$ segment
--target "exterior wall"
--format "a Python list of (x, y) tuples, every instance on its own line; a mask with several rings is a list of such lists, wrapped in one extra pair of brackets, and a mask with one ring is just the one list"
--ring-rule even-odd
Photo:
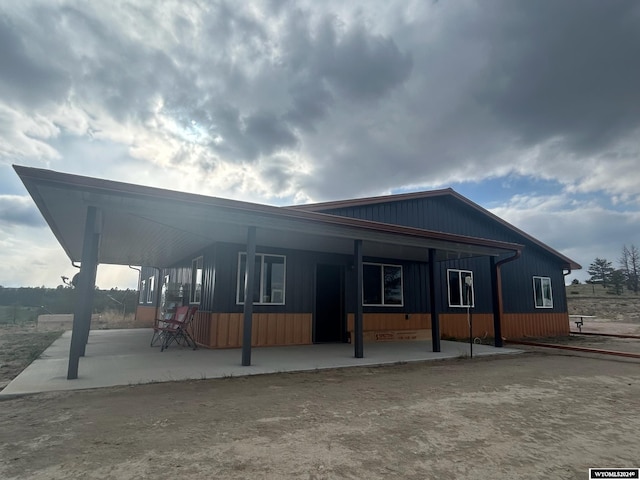
[(152, 327), (157, 316), (157, 311), (155, 307), (151, 307), (140, 305), (138, 305), (136, 309), (135, 317), (136, 325)]
[[(252, 346), (304, 345), (312, 343), (312, 314), (267, 313), (253, 314), (252, 327)], [(219, 313), (199, 312), (194, 321), (194, 337), (199, 345), (214, 348), (236, 348), (242, 346), (243, 322), (243, 315), (239, 313)]]
[[(505, 314), (502, 319), (502, 336), (507, 339), (519, 339), (527, 337), (547, 337), (569, 335), (569, 318), (567, 313), (537, 313), (535, 314)], [(469, 327), (466, 312), (458, 314), (440, 314), (441, 336), (445, 338), (465, 339), (469, 337)], [(473, 312), (473, 337), (494, 337), (493, 314), (478, 314)]]
[[(371, 313), (367, 314), (363, 314), (363, 331), (405, 330), (431, 329), (431, 321), (430, 314), (426, 313), (411, 314), (395, 313), (382, 314), (378, 313)], [(348, 314), (347, 330), (352, 333), (354, 329), (354, 314)]]
[[(139, 276), (138, 292), (139, 291), (138, 305), (147, 307), (152, 306), (156, 306), (157, 304), (160, 279), (158, 269), (151, 267), (142, 267)], [(149, 279), (153, 277), (153, 290), (149, 297), (150, 284)]]
[(515, 314), (510, 314), (504, 315), (502, 325), (502, 332), (504, 338), (511, 339), (530, 337), (544, 337), (569, 335), (570, 331), (568, 313), (564, 312), (562, 313)]
[[(567, 312), (567, 307), (562, 266), (555, 257), (534, 243), (454, 197), (447, 195), (395, 201), (370, 205), (328, 209), (325, 213), (457, 234), (523, 244), (525, 247), (519, 260), (504, 265), (502, 269), (503, 307), (505, 313), (533, 313), (542, 314)], [(478, 311), (484, 313), (492, 312), (491, 304), (486, 304), (485, 298), (490, 300), (490, 270), (487, 258), (461, 260), (441, 262), (439, 278), (443, 287), (440, 302), (443, 312), (454, 313), (448, 306), (446, 286), (446, 268), (456, 268), (472, 270), (474, 275)], [(533, 276), (550, 277), (553, 291), (553, 309), (535, 308), (533, 288)]]
[[(569, 334), (563, 270), (554, 257), (536, 245), (453, 197), (443, 196), (334, 210), (328, 213), (512, 242), (526, 243), (521, 259), (504, 265), (502, 269), (503, 303), (503, 337), (512, 338)], [(353, 313), (356, 307), (355, 276), (351, 255), (328, 254), (306, 251), (263, 248), (258, 244), (256, 252), (286, 256), (285, 305), (254, 305), (253, 345), (309, 344), (313, 339), (313, 320), (315, 312), (316, 265), (327, 264), (342, 266), (345, 273), (344, 307), (347, 331), (353, 331)], [(243, 305), (237, 302), (238, 268), (238, 254), (245, 250), (245, 245), (218, 243), (200, 251), (192, 253), (171, 268), (156, 274), (155, 301), (159, 306), (163, 277), (169, 275), (171, 284), (179, 284), (183, 293), (179, 301), (189, 305), (192, 287), (191, 268), (193, 258), (203, 256), (202, 293), (193, 332), (201, 345), (217, 348), (240, 347), (241, 343)], [(391, 258), (367, 258), (363, 261), (403, 265), (403, 306), (363, 307), (365, 332), (387, 332), (428, 331), (431, 327), (429, 311), (430, 306), (427, 263), (398, 261)], [(434, 299), (440, 316), (441, 332), (444, 337), (467, 338), (468, 330), (465, 308), (449, 307), (447, 285), (447, 269), (471, 270), (474, 276), (475, 303), (474, 310), (474, 336), (493, 335), (493, 313), (490, 258), (485, 257), (438, 261), (436, 277), (440, 286), (438, 298)], [(553, 308), (534, 308), (533, 276), (551, 277), (553, 292)], [(156, 269), (143, 269), (142, 278), (150, 276)]]

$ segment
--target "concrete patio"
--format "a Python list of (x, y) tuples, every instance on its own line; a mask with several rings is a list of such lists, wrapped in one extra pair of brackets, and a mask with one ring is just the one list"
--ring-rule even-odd
[[(58, 339), (37, 359), (0, 392), (0, 396), (4, 396), (53, 391), (83, 389), (196, 379), (203, 379), (360, 366), (373, 366), (405, 362), (413, 362), (454, 358), (469, 354), (469, 344), (447, 341), (441, 341), (441, 352), (435, 353), (431, 351), (431, 342), (426, 341), (383, 343), (364, 343), (364, 359), (354, 359), (353, 344), (329, 344), (296, 346), (252, 348), (252, 366), (241, 367), (241, 349), (201, 349), (195, 350), (174, 346), (161, 353), (160, 347), (149, 347), (152, 329), (123, 329), (118, 330), (91, 330), (85, 356), (80, 359), (78, 380), (66, 380), (71, 331), (67, 331)], [(517, 349), (491, 347), (486, 345), (474, 345), (473, 356), (481, 356), (520, 353)]]

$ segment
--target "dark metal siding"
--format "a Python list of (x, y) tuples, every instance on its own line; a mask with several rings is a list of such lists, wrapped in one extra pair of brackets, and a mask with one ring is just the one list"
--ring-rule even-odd
[[(295, 250), (273, 249), (265, 249), (257, 245), (257, 253), (281, 255), (286, 256), (285, 305), (254, 305), (254, 313), (313, 313), (315, 296), (314, 288), (315, 282), (315, 266), (319, 263), (347, 266), (350, 261), (350, 256), (325, 254)], [(236, 304), (238, 279), (238, 253), (247, 250), (241, 245), (219, 243), (217, 247), (216, 268), (216, 287), (214, 291), (212, 311), (223, 312), (243, 312), (243, 305)]]
[[(139, 284), (138, 288), (139, 292), (138, 301), (138, 305), (149, 306), (157, 306), (159, 297), (160, 279), (158, 269), (151, 267), (142, 267), (139, 277)], [(152, 298), (152, 302), (147, 303), (147, 298), (149, 287), (149, 278), (154, 276), (154, 292)], [(141, 284), (143, 279), (145, 282), (145, 287), (142, 291)], [(141, 303), (140, 298), (144, 298)]]
[[(172, 282), (183, 284), (185, 304), (188, 302), (191, 285), (191, 261), (199, 256), (203, 255), (203, 286), (202, 299), (199, 309), (203, 311), (237, 313), (243, 312), (243, 305), (236, 303), (238, 279), (238, 253), (245, 251), (245, 246), (237, 244), (217, 243), (200, 252), (188, 256), (171, 269), (165, 269), (163, 275), (169, 274)], [(285, 305), (254, 305), (254, 313), (312, 313), (315, 308), (315, 272), (317, 264), (331, 264), (345, 267), (345, 292), (348, 312), (353, 312), (355, 308), (353, 258), (348, 255), (319, 253), (285, 249), (261, 248), (258, 244), (257, 253), (284, 255), (286, 259), (286, 280)], [(375, 258), (365, 257), (366, 262), (399, 264), (403, 266), (403, 283), (404, 307), (364, 307), (365, 313), (387, 312), (392, 313), (423, 313), (428, 311), (428, 265), (424, 263), (401, 262), (390, 258)]]
[[(525, 247), (520, 258), (516, 262), (508, 263), (502, 268), (503, 290), (503, 302), (505, 313), (530, 313), (567, 312), (563, 273), (563, 264), (547, 251), (496, 221), (486, 216), (453, 197), (442, 196), (426, 198), (333, 209), (323, 212), (347, 217), (364, 219), (469, 236), (523, 244)], [(448, 308), (446, 274), (447, 267), (473, 270), (476, 286), (476, 311), (491, 313), (490, 267), (487, 259), (475, 259), (466, 261), (444, 262), (440, 265), (440, 277), (443, 312), (452, 312), (462, 310)], [(553, 309), (543, 309), (535, 308), (533, 288), (533, 275), (551, 277), (554, 303)], [(468, 262), (469, 268), (450, 265), (463, 265)]]
[(493, 309), (489, 257), (477, 257), (439, 262), (437, 266), (438, 270), (438, 277), (441, 285), (440, 294), (441, 313), (466, 313), (466, 308), (449, 306), (448, 291), (448, 270), (451, 269), (472, 271), (473, 273), (475, 300), (473, 311), (479, 313), (492, 313)]
[[(429, 311), (428, 286), (428, 264), (420, 262), (410, 262), (398, 261), (392, 258), (386, 258), (364, 257), (363, 262), (401, 265), (403, 270), (403, 296), (404, 304), (402, 307), (390, 306), (363, 306), (363, 313), (425, 313)], [(352, 269), (347, 270), (346, 280), (347, 310), (354, 313), (356, 307), (355, 282), (355, 271)]]

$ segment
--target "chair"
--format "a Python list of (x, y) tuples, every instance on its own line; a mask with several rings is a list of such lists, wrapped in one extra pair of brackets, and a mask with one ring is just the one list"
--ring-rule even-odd
[(151, 347), (155, 346), (159, 340), (162, 340), (163, 329), (167, 327), (171, 323), (175, 322), (176, 312), (177, 314), (177, 307), (171, 312), (167, 312), (163, 314), (162, 318), (156, 318), (154, 321), (152, 338), (150, 344)]
[(175, 318), (165, 321), (165, 326), (159, 328), (160, 332), (159, 335), (162, 339), (161, 347), (161, 351), (167, 348), (173, 343), (186, 346), (197, 349), (196, 343), (189, 330), (198, 307), (185, 307), (177, 307), (175, 314)]

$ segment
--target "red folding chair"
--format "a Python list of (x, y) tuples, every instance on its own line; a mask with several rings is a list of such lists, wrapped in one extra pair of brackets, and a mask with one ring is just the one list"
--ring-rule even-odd
[(196, 343), (189, 330), (198, 307), (185, 307), (176, 308), (175, 318), (167, 321), (165, 326), (160, 328), (160, 337), (162, 338), (161, 351), (167, 348), (173, 343), (197, 349)]
[(163, 340), (163, 330), (169, 325), (174, 322), (176, 317), (177, 309), (172, 312), (167, 312), (160, 318), (155, 319), (153, 329), (153, 333), (150, 345), (152, 347)]

